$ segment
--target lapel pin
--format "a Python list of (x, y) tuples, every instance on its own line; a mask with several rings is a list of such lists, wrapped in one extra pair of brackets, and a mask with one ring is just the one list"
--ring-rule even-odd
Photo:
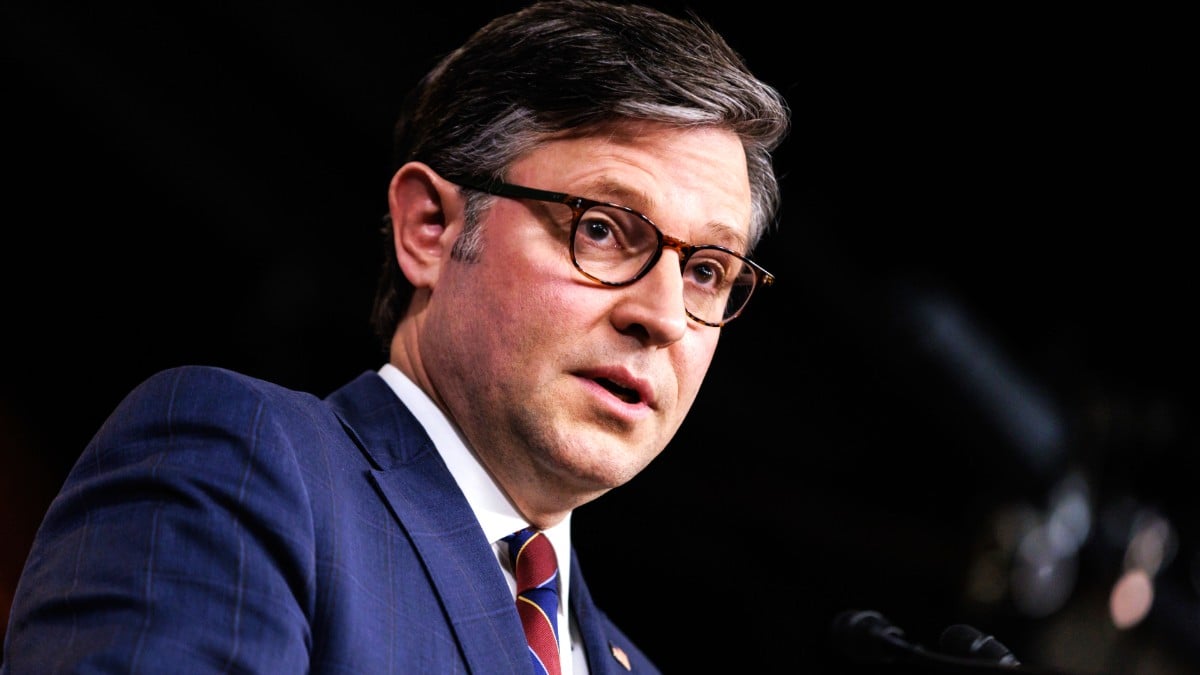
[(610, 643), (611, 652), (614, 658), (624, 667), (626, 671), (631, 671), (631, 663), (625, 651), (619, 647)]

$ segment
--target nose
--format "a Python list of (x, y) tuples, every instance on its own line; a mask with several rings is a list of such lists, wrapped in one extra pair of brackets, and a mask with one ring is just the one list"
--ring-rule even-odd
[(665, 247), (660, 258), (646, 275), (631, 285), (617, 289), (622, 295), (612, 311), (611, 320), (619, 332), (637, 335), (643, 342), (653, 346), (667, 346), (681, 339), (688, 327), (689, 320), (683, 302), (683, 281), (679, 251)]

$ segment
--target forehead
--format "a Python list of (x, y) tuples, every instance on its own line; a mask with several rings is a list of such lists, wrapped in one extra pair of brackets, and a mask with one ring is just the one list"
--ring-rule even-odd
[(725, 235), (744, 242), (750, 230), (751, 197), (745, 152), (738, 137), (730, 131), (712, 127), (680, 128), (651, 123), (627, 123), (584, 136), (550, 139), (512, 164), (508, 176), (510, 182), (606, 201), (618, 202), (644, 212), (662, 228), (677, 237), (690, 238), (705, 234), (706, 230), (725, 231)]

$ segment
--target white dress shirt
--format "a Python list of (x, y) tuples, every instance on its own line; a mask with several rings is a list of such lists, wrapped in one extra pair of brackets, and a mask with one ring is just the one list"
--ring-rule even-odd
[[(392, 364), (385, 364), (377, 371), (426, 431), (467, 500), (492, 548), (507, 580), (515, 602), (516, 584), (503, 537), (531, 525), (518, 512), (466, 444), (459, 431), (427, 394)], [(559, 626), (561, 675), (587, 675), (588, 670), (585, 656), (569, 611), (570, 571), (570, 513), (561, 523), (543, 532), (553, 545), (558, 560), (560, 600), (557, 621)]]

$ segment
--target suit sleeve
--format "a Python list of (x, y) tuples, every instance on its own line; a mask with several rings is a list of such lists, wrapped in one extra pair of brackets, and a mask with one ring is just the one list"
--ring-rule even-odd
[(255, 382), (214, 368), (185, 368), (161, 372), (138, 386), (115, 410), (83, 452), (39, 528), (16, 592), (4, 652), (3, 673), (209, 673), (213, 672), (300, 673), (308, 671), (313, 590), (313, 524), (295, 446), (281, 424), (279, 406), (269, 406)]

